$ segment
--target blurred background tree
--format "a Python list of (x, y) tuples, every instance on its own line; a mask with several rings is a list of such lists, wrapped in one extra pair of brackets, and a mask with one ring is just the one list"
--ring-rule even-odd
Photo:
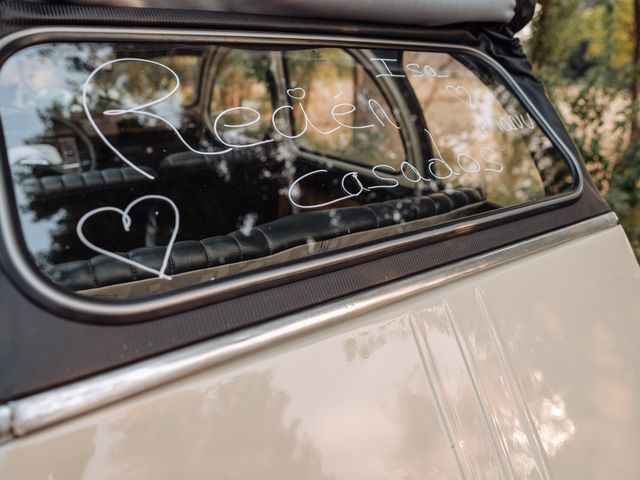
[(545, 85), (549, 95), (560, 111), (582, 154), (598, 188), (617, 214), (630, 239), (637, 257), (640, 258), (640, 6), (640, 0), (540, 0), (531, 26), (522, 33), (523, 43), (536, 72)]

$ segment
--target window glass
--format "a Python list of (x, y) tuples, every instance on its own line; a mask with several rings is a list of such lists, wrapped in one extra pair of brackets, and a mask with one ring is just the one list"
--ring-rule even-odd
[(420, 105), (438, 161), (432, 163), (433, 169), (452, 186), (469, 185), (482, 188), (487, 200), (498, 205), (511, 205), (545, 197), (545, 184), (541, 176), (558, 166), (564, 177), (548, 183), (548, 191), (556, 193), (572, 183), (572, 179), (564, 165), (556, 161), (557, 153), (548, 138), (542, 134), (531, 116), (507, 89), (480, 71), (471, 70), (448, 54), (428, 52), (405, 52), (403, 57), (406, 73)]
[[(311, 151), (371, 166), (384, 163), (398, 168), (405, 159), (397, 117), (397, 110), (392, 109), (369, 73), (346, 50), (326, 48), (285, 52), (285, 56), (291, 97), (296, 100), (300, 99), (300, 108), (293, 110), (295, 133), (306, 132), (298, 138), (299, 145)], [(352, 128), (339, 128), (341, 123)]]
[[(219, 61), (211, 75), (213, 79), (213, 89), (208, 120), (219, 118), (222, 112), (229, 112), (224, 116), (226, 123), (240, 124), (251, 122), (247, 126), (237, 129), (225, 129), (222, 137), (231, 141), (235, 135), (262, 137), (267, 133), (270, 127), (270, 120), (273, 109), (269, 87), (269, 78), (272, 78), (271, 69), (271, 63), (272, 55), (268, 52), (257, 52), (253, 51), (221, 49)], [(255, 122), (251, 121), (260, 118)]]
[(50, 281), (83, 295), (105, 298), (137, 298), (198, 284), (223, 282), (225, 278), (409, 233), (568, 192), (574, 183), (566, 162), (535, 121), (494, 72), (484, 64), (466, 55), (391, 50), (279, 47), (240, 48), (218, 45), (83, 43), (38, 44), (15, 53), (0, 69), (0, 119), (24, 241), (34, 263)]
[(176, 93), (182, 106), (188, 106), (193, 104), (197, 99), (199, 75), (200, 71), (199, 64), (200, 56), (188, 53), (182, 53), (176, 52), (170, 55), (165, 55), (157, 57), (149, 57), (154, 61), (167, 66), (175, 71), (180, 79), (180, 85), (179, 89)]

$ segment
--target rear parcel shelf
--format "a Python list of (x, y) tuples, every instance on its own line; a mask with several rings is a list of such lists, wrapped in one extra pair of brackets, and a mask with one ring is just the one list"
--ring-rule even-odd
[[(215, 236), (197, 241), (193, 240), (179, 241), (173, 245), (166, 274), (172, 275), (265, 257), (279, 253), (291, 248), (352, 234), (446, 214), (471, 205), (481, 206), (484, 199), (482, 191), (475, 188), (463, 187), (455, 190), (449, 190), (418, 197), (397, 199), (360, 206), (294, 214), (252, 228), (248, 231), (237, 230), (227, 235)], [(104, 255), (100, 255), (87, 260), (73, 261), (53, 266), (47, 273), (56, 283), (75, 291), (86, 290), (151, 278), (153, 274)], [(155, 269), (160, 269), (166, 250), (165, 246), (153, 246), (134, 249), (122, 255), (128, 259)]]

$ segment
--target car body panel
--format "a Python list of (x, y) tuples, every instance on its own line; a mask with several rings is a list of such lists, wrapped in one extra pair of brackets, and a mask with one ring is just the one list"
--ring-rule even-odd
[(254, 353), (246, 354), (58, 425), (10, 442), (0, 449), (0, 468), (10, 479), (215, 478), (544, 478), (632, 478), (640, 469), (639, 363), (636, 345), (640, 330), (640, 305), (635, 301), (640, 283), (640, 271), (620, 226), (584, 236), (429, 290), (286, 341), (275, 340)]

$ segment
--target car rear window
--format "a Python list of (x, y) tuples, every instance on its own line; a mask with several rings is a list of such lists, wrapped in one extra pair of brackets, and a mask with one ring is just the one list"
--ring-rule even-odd
[(475, 56), (458, 52), (302, 46), (234, 46), (230, 45), (84, 42), (39, 44), (16, 52), (0, 68), (0, 117), (4, 139), (4, 159), (10, 167), (17, 216), (29, 259), (50, 282), (80, 295), (110, 299), (141, 298), (198, 284), (211, 284), (259, 270), (264, 271), (421, 232), (464, 219), (485, 218), (495, 213), (570, 193), (575, 181), (566, 158), (540, 127), (534, 113), (525, 108), (499, 73)]

